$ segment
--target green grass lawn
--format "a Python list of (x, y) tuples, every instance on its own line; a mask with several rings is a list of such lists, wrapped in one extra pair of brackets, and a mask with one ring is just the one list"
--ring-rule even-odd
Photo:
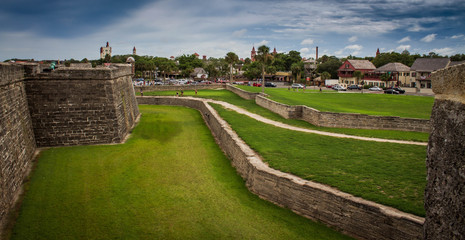
[[(269, 98), (278, 102), (290, 105), (305, 105), (323, 111), (349, 113), (358, 113), (371, 115), (388, 116), (396, 116), (410, 118), (414, 118), (429, 119), (434, 101), (434, 97), (402, 95), (378, 94), (367, 94), (344, 92), (326, 92), (320, 93), (314, 90), (298, 91), (289, 90), (284, 88), (266, 88), (264, 93), (269, 94)], [(260, 88), (247, 86), (237, 86), (240, 88), (248, 91), (257, 92)]]
[[(292, 125), (304, 128), (330, 132), (346, 134), (359, 136), (401, 140), (417, 141), (422, 142), (428, 142), (429, 133), (396, 131), (390, 130), (376, 130), (358, 129), (336, 128), (317, 127), (305, 121), (293, 119), (286, 119), (277, 114), (270, 111), (256, 104), (254, 100), (246, 100), (227, 90), (199, 90), (197, 97), (206, 98), (223, 101), (230, 103), (245, 109), (250, 112), (255, 113), (270, 119)], [(175, 96), (176, 91), (157, 91), (155, 92), (144, 92), (144, 96)], [(195, 96), (194, 91), (184, 91), (184, 96)], [(255, 89), (259, 89), (256, 86)]]
[(315, 181), (335, 187), (345, 192), (376, 202), (394, 207), (400, 210), (424, 217), (423, 199), (426, 182), (426, 147), (387, 143), (383, 143), (337, 138), (299, 132), (283, 129), (268, 125), (232, 111), (223, 109), (220, 105), (211, 104), (247, 144), (262, 156), (267, 163), (273, 168), (296, 175), (305, 179)]
[(10, 239), (200, 239), (346, 239), (348, 238), (318, 223), (313, 222), (258, 198), (247, 190), (243, 182), (215, 142), (198, 111), (182, 107), (150, 106), (141, 105), (140, 110), (142, 114), (141, 121), (126, 144), (117, 145), (83, 146), (53, 148), (43, 151), (32, 174), (18, 218)]

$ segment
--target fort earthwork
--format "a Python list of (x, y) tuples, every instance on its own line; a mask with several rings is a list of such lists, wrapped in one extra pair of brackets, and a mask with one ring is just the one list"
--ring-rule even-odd
[[(218, 115), (209, 105), (199, 99), (164, 97), (135, 97), (132, 81), (132, 69), (130, 65), (122, 64), (108, 67), (90, 68), (86, 66), (76, 66), (68, 68), (61, 68), (45, 73), (39, 64), (0, 64), (0, 224), (5, 223), (21, 191), (23, 182), (27, 178), (37, 151), (44, 147), (90, 144), (106, 144), (122, 142), (136, 124), (139, 117), (138, 104), (184, 105), (199, 110), (223, 151), (230, 157), (232, 164), (244, 179), (249, 190), (263, 198), (290, 209), (303, 216), (322, 222), (359, 239), (465, 239), (465, 158), (465, 64), (459, 65), (433, 73), (433, 87), (436, 97), (430, 122), (414, 122), (416, 131), (431, 131), (426, 162), (428, 183), (425, 193), (425, 219), (355, 197), (328, 187), (303, 180), (267, 167)], [(256, 100), (257, 104), (282, 113), (288, 117), (307, 118), (312, 121), (328, 122), (327, 118), (318, 115), (330, 115), (330, 113), (311, 113), (313, 117), (305, 117), (305, 110), (295, 110), (295, 106), (279, 106), (262, 96), (258, 96), (225, 86), (229, 90)], [(281, 111), (290, 107), (291, 111)], [(372, 128), (368, 125), (359, 128)]]

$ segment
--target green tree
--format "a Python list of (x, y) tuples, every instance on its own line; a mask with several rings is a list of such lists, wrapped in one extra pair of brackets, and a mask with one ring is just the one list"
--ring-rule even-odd
[(320, 75), (322, 82), (323, 82), (331, 77), (331, 74), (328, 72), (326, 71), (320, 74)]
[(364, 73), (360, 71), (354, 71), (353, 76), (354, 77), (357, 79), (357, 84), (360, 84), (360, 80), (364, 77)]
[(228, 52), (226, 55), (225, 60), (228, 64), (230, 68), (230, 82), (232, 82), (233, 70), (233, 68), (234, 64), (238, 62), (239, 60), (238, 56), (233, 52)]
[(259, 63), (257, 62), (252, 62), (248, 64), (245, 64), (242, 69), (244, 72), (244, 74), (242, 74), (250, 80), (252, 80), (260, 77), (261, 71), (261, 67)]
[(381, 75), (380, 78), (381, 80), (385, 82), (385, 87), (389, 86), (388, 85), (389, 80), (391, 79), (391, 75), (387, 73), (385, 73)]
[(263, 45), (258, 48), (258, 49), (256, 57), (255, 57), (258, 62), (259, 62), (261, 66), (262, 78), (262, 93), (264, 93), (265, 85), (265, 71), (266, 67), (270, 65), (272, 62), (273, 57), (272, 56), (269, 51), (270, 51), (270, 48), (268, 46), (264, 45)]
[(301, 76), (303, 71), (303, 62), (297, 62), (292, 64), (291, 69), (292, 73), (295, 78), (295, 82), (299, 82), (301, 80)]
[(327, 58), (329, 59), (319, 64), (316, 71), (319, 73), (325, 72), (325, 71), (331, 74), (331, 78), (335, 79), (338, 78), (338, 73), (337, 71), (342, 64), (342, 62), (337, 58), (333, 56)]

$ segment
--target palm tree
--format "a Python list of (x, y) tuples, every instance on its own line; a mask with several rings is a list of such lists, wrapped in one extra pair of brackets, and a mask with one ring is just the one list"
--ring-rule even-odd
[[(364, 73), (360, 71), (354, 71), (353, 76), (354, 77), (357, 79), (357, 85), (360, 84), (360, 80), (364, 77)], [(361, 88), (361, 92), (363, 95), (363, 87), (365, 86), (362, 86)]]
[(295, 76), (295, 80), (297, 81), (294, 82), (299, 82), (300, 80), (303, 68), (303, 63), (301, 62), (296, 62), (291, 65), (291, 70), (294, 76)]
[(239, 60), (237, 55), (236, 54), (232, 52), (229, 52), (226, 54), (225, 61), (229, 64), (230, 68), (230, 83), (232, 83), (233, 67), (234, 64)]
[(258, 48), (257, 54), (255, 57), (256, 60), (261, 64), (262, 70), (262, 92), (264, 95), (265, 81), (265, 68), (269, 65), (271, 65), (272, 59), (272, 55), (269, 53), (270, 49), (270, 48), (265, 45), (263, 45)]

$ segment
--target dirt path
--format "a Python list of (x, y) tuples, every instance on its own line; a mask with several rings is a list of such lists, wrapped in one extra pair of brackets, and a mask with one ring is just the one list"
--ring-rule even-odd
[(209, 102), (221, 105), (226, 108), (235, 111), (239, 113), (250, 117), (262, 122), (282, 128), (297, 131), (316, 134), (341, 138), (347, 138), (368, 141), (382, 142), (391, 143), (405, 144), (414, 145), (427, 146), (427, 142), (417, 142), (400, 140), (396, 140), (376, 138), (365, 137), (350, 135), (329, 132), (314, 130), (292, 126), (284, 123), (278, 122), (250, 112), (242, 108), (236, 106), (232, 104), (226, 102), (208, 99), (204, 99), (205, 102)]

